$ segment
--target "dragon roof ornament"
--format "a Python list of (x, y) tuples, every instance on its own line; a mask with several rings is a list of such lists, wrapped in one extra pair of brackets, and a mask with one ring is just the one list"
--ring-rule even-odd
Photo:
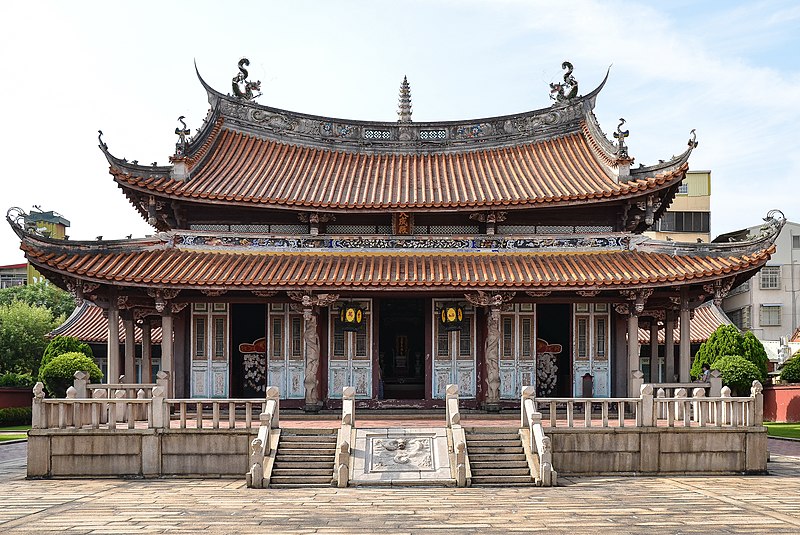
[(578, 96), (578, 82), (573, 75), (573, 65), (568, 61), (564, 61), (561, 68), (566, 70), (563, 76), (563, 83), (550, 83), (550, 98), (555, 101), (554, 106), (566, 105)]
[(239, 72), (232, 80), (232, 90), (235, 97), (242, 100), (251, 101), (261, 95), (262, 93), (254, 94), (254, 91), (261, 91), (261, 81), (247, 81), (249, 74), (245, 67), (250, 65), (250, 60), (244, 57), (239, 60), (238, 65)]

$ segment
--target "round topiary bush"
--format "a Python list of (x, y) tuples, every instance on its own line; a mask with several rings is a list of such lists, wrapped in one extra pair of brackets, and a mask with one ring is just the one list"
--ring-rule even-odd
[(63, 354), (73, 352), (78, 352), (83, 354), (87, 357), (93, 359), (93, 353), (89, 345), (78, 340), (77, 338), (68, 336), (55, 336), (48, 344), (44, 350), (39, 368), (39, 380), (43, 382), (42, 371), (52, 359)]
[(102, 372), (92, 359), (82, 353), (76, 352), (68, 352), (53, 358), (41, 371), (41, 378), (50, 396), (55, 397), (62, 398), (66, 396), (66, 390), (73, 385), (75, 371), (81, 371), (88, 372), (90, 377), (91, 382), (96, 383), (101, 382), (103, 378)]
[(743, 357), (736, 355), (729, 355), (718, 358), (710, 367), (719, 370), (721, 373), (723, 384), (729, 387), (734, 395), (746, 396), (750, 395), (750, 389), (754, 380), (760, 380), (760, 371), (756, 365)]
[(780, 379), (791, 383), (800, 383), (800, 356), (796, 355), (785, 362), (781, 371)]

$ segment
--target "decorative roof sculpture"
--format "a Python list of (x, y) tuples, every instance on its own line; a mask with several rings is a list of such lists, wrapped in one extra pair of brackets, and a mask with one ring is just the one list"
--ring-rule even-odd
[(400, 87), (399, 96), (398, 122), (403, 123), (408, 123), (413, 122), (411, 118), (412, 114), (411, 96), (410, 87), (406, 76), (405, 75)]
[(250, 65), (250, 61), (246, 58), (241, 58), (238, 63), (238, 68), (240, 72), (232, 79), (232, 88), (233, 94), (236, 98), (247, 101), (251, 101), (261, 95), (262, 93), (254, 94), (254, 91), (261, 91), (261, 81), (247, 81), (249, 74), (245, 67)]

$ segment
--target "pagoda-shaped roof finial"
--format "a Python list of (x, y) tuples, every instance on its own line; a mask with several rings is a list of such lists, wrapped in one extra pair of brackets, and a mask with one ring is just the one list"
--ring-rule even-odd
[(411, 116), (412, 114), (411, 97), (410, 86), (407, 80), (407, 76), (405, 76), (401, 84), (399, 94), (398, 122), (404, 123), (408, 123), (412, 122)]

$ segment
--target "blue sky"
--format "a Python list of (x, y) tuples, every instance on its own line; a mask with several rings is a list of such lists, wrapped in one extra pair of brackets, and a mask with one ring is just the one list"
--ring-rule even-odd
[[(166, 162), (174, 147), (176, 118), (184, 114), (190, 127), (198, 128), (207, 109), (206, 97), (194, 74), (194, 59), (208, 83), (227, 93), (240, 56), (251, 58), (251, 77), (263, 81), (261, 103), (297, 111), (357, 119), (395, 120), (399, 82), (408, 74), (416, 120), (466, 119), (519, 112), (548, 106), (548, 83), (560, 79), (562, 60), (572, 60), (582, 94), (596, 87), (612, 63), (610, 80), (598, 100), (596, 113), (606, 133), (614, 131), (619, 117), (627, 118), (628, 144), (636, 163), (651, 164), (683, 151), (691, 129), (696, 127), (700, 144), (689, 163), (693, 169), (712, 169), (712, 234), (758, 224), (770, 208), (781, 208), (792, 221), (800, 219), (793, 193), (800, 166), (795, 130), (800, 114), (800, 3), (789, 1), (738, 2), (528, 1), (297, 1), (288, 2), (13, 2), (0, 6), (0, 95), (4, 104), (4, 127), (0, 131), (3, 160), (1, 206), (54, 209), (72, 221), (72, 239), (114, 238), (152, 233), (114, 184), (96, 142), (96, 131), (102, 128), (112, 153), (133, 160)], [(0, 264), (23, 261), (15, 235), (6, 226), (0, 227)]]

